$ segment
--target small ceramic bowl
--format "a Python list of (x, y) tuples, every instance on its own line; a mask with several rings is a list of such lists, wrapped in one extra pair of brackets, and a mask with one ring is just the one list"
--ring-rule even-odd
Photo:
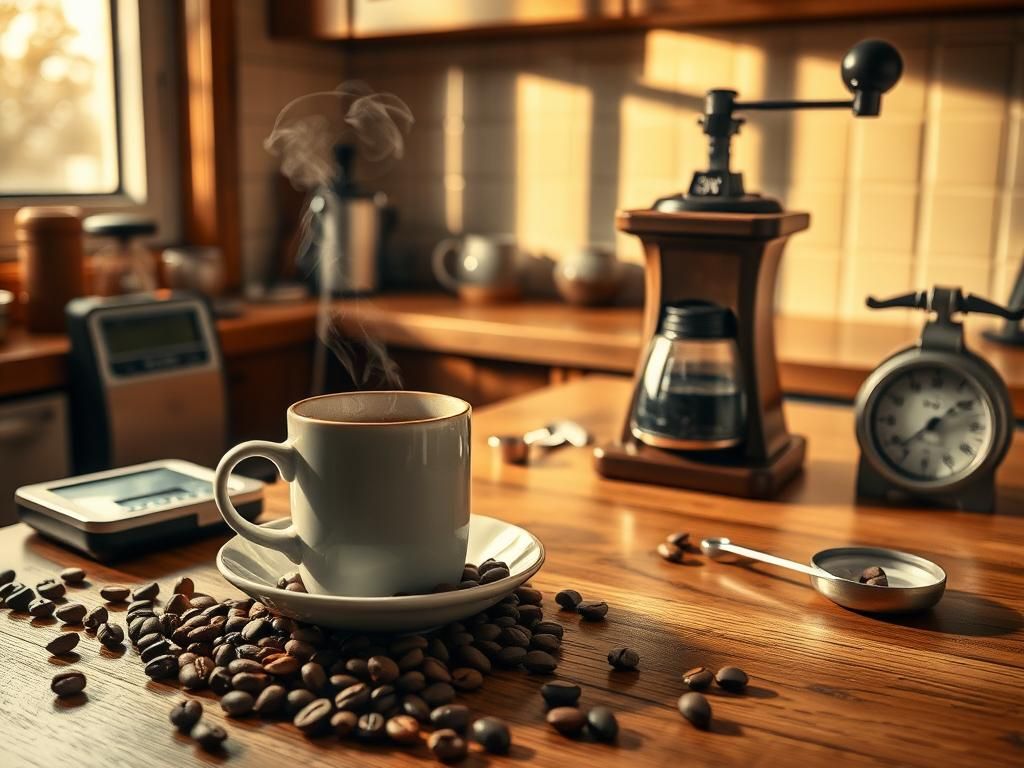
[[(479, 563), (491, 557), (509, 564), (510, 576), (497, 582), (472, 588), (433, 594), (396, 597), (346, 597), (292, 592), (277, 588), (276, 584), (282, 575), (295, 570), (295, 566), (282, 554), (259, 546), (237, 536), (228, 541), (217, 554), (217, 566), (223, 576), (237, 588), (268, 606), (274, 612), (301, 621), (334, 628), (365, 632), (407, 632), (423, 630), (463, 619), (487, 609), (509, 594), (539, 571), (545, 559), (545, 550), (540, 541), (525, 529), (490, 517), (475, 515), (471, 517), (467, 562)], [(266, 523), (267, 527), (282, 528), (290, 522), (286, 519)]]

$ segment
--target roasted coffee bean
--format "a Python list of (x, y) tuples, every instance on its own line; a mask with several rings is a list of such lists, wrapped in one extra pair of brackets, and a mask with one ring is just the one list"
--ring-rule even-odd
[(428, 747), (438, 760), (445, 763), (453, 763), (462, 760), (467, 755), (467, 745), (464, 739), (451, 729), (442, 729), (432, 733), (428, 739)]
[(386, 725), (386, 733), (390, 741), (397, 744), (404, 745), (408, 745), (417, 743), (419, 739), (419, 724), (415, 718), (404, 714), (400, 714), (394, 716), (387, 720)]
[(16, 572), (11, 569), (0, 570), (0, 585), (5, 585), (14, 582), (16, 576)]
[(555, 658), (546, 652), (534, 650), (527, 653), (523, 660), (523, 666), (530, 672), (536, 674), (550, 674), (554, 672), (557, 666), (557, 662)]
[(386, 733), (386, 720), (383, 715), (374, 712), (361, 715), (357, 721), (356, 734), (359, 738), (365, 741), (372, 742), (379, 741), (383, 739)]
[(519, 666), (523, 663), (528, 652), (526, 648), (515, 646), (508, 646), (500, 650), (495, 657), (494, 663), (505, 668), (513, 668)]
[(189, 663), (179, 666), (178, 680), (184, 689), (192, 691), (201, 689), (206, 683), (206, 679), (201, 676), (197, 670), (194, 663)]
[(529, 646), (532, 633), (520, 626), (513, 626), (501, 630), (497, 642), (504, 647), (515, 646), (522, 648), (526, 648)]
[(44, 597), (40, 597), (30, 602), (28, 609), (28, 613), (35, 618), (50, 618), (53, 614), (56, 607), (53, 601)]
[(308, 643), (314, 646), (318, 646), (324, 643), (325, 638), (322, 630), (314, 626), (303, 626), (294, 630), (291, 635), (292, 639)]
[(639, 654), (633, 649), (626, 647), (616, 647), (608, 652), (607, 657), (609, 664), (617, 670), (624, 671), (631, 671), (636, 669), (639, 664), (640, 660)]
[(161, 631), (166, 636), (171, 636), (177, 630), (180, 625), (180, 620), (177, 615), (164, 612), (158, 619)]
[[(143, 632), (143, 628), (149, 617), (136, 617), (138, 618), (133, 618), (128, 621), (128, 631), (127, 633), (130, 640), (135, 644), (144, 636)], [(94, 628), (98, 630), (98, 626)]]
[(68, 632), (57, 635), (44, 647), (52, 655), (62, 655), (70, 653), (79, 643), (80, 637), (77, 632)]
[(97, 633), (97, 640), (105, 647), (112, 650), (117, 649), (123, 646), (125, 634), (123, 628), (116, 624), (105, 623), (98, 628)]
[(255, 700), (253, 708), (255, 712), (262, 716), (267, 717), (276, 715), (283, 711), (285, 705), (288, 692), (284, 686), (275, 684), (268, 686), (261, 691)]
[(236, 659), (227, 665), (228, 670), (232, 675), (245, 672), (248, 673), (260, 674), (265, 672), (264, 666), (256, 661), (248, 659)]
[(0, 585), (0, 607), (3, 607), (3, 600), (8, 595), (24, 586), (18, 582), (12, 581)]
[(680, 713), (683, 717), (696, 727), (705, 730), (709, 728), (712, 714), (710, 705), (704, 695), (698, 692), (692, 691), (681, 696), (678, 701), (677, 706)]
[(179, 593), (175, 593), (167, 602), (165, 606), (165, 612), (171, 614), (175, 614), (179, 616), (187, 610), (189, 606), (189, 599), (186, 595)]
[(604, 619), (608, 612), (608, 606), (606, 602), (600, 601), (586, 602), (582, 603), (578, 606), (577, 610), (581, 617), (585, 621), (600, 621)]
[(402, 699), (400, 706), (402, 712), (413, 717), (421, 723), (428, 723), (430, 715), (431, 709), (421, 697), (415, 694), (407, 694)]
[(707, 668), (702, 666), (698, 666), (683, 673), (682, 677), (683, 681), (691, 690), (698, 691), (706, 690), (710, 686), (714, 679), (713, 673)]
[(874, 586), (888, 587), (888, 582), (887, 575), (881, 567), (875, 566), (871, 566), (863, 570), (860, 575), (858, 581), (862, 583)]
[(207, 682), (211, 690), (215, 694), (219, 696), (223, 695), (231, 690), (231, 682), (232, 676), (225, 667), (217, 666), (211, 673)]
[(428, 657), (423, 662), (420, 669), (426, 680), (433, 682), (451, 682), (451, 675), (447, 666), (442, 662), (434, 658)]
[(390, 685), (382, 685), (372, 690), (370, 698), (370, 709), (375, 712), (386, 713), (397, 708), (398, 704), (398, 697), (394, 687)]
[(338, 711), (333, 714), (330, 720), (330, 727), (334, 734), (340, 738), (344, 738), (354, 732), (358, 723), (358, 716), (356, 713), (347, 711)]
[(63, 582), (53, 579), (48, 579), (40, 582), (36, 586), (36, 591), (40, 596), (49, 600), (57, 600), (64, 596), (66, 592), (66, 588)]
[(107, 609), (103, 606), (98, 606), (88, 612), (82, 622), (85, 628), (95, 630), (102, 624), (107, 622), (109, 617)]
[(368, 708), (370, 700), (370, 689), (365, 683), (358, 683), (342, 690), (335, 696), (335, 706), (340, 710), (347, 711), (360, 712), (364, 711)]
[(260, 618), (249, 620), (241, 631), (242, 637), (248, 642), (254, 643), (270, 634), (273, 630), (271, 621), (265, 618)]
[(548, 634), (553, 635), (560, 640), (564, 637), (564, 627), (556, 622), (548, 621), (542, 621), (535, 625), (533, 629), (534, 635), (541, 634)]
[(165, 639), (160, 639), (141, 650), (140, 655), (141, 660), (146, 663), (160, 656), (170, 654), (172, 645)]
[(494, 717), (483, 717), (474, 722), (472, 728), (472, 738), (488, 752), (494, 754), (507, 754), (511, 745), (510, 731), (507, 724), (501, 719)]
[[(494, 620), (507, 617), (513, 619), (513, 625), (519, 621), (519, 611), (517, 605), (509, 603), (499, 603), (488, 610), (488, 615)], [(507, 621), (498, 626), (508, 626)]]
[(390, 643), (388, 647), (388, 652), (394, 656), (400, 656), (412, 650), (417, 649), (424, 650), (429, 646), (429, 641), (421, 635), (410, 635), (398, 638)]
[(56, 617), (64, 624), (75, 625), (81, 624), (87, 613), (87, 607), (79, 603), (67, 603), (56, 608), (55, 613)]
[(217, 601), (209, 595), (194, 593), (190, 598), (190, 607), (195, 608), (202, 611), (215, 605), (217, 605)]
[(669, 562), (678, 564), (683, 562), (685, 553), (683, 549), (673, 544), (666, 542), (658, 543), (657, 552), (660, 557)]
[(239, 717), (247, 715), (252, 712), (255, 701), (253, 695), (247, 691), (233, 690), (223, 696), (220, 700), (220, 705), (223, 711), (230, 717)]
[(135, 643), (141, 651), (150, 646), (162, 641), (166, 641), (161, 632), (158, 630), (142, 634)]
[(676, 532), (667, 536), (665, 541), (669, 544), (684, 549), (689, 545), (690, 536), (689, 532)]
[(25, 612), (28, 608), (32, 601), (36, 599), (36, 595), (34, 590), (26, 586), (20, 586), (7, 594), (4, 599), (4, 603), (6, 607), (14, 611)]
[(202, 610), (202, 615), (212, 618), (217, 617), (227, 617), (230, 607), (225, 603), (215, 603), (203, 609)]
[(420, 691), (426, 687), (426, 680), (424, 674), (418, 670), (411, 670), (401, 675), (395, 682), (395, 687), (400, 691), (406, 693), (414, 693)]
[(581, 694), (581, 690), (580, 686), (569, 682), (556, 680), (545, 684), (541, 688), (541, 694), (546, 703), (549, 707), (576, 707)]
[(136, 601), (147, 600), (152, 600), (156, 598), (159, 593), (160, 588), (158, 583), (154, 581), (143, 586), (136, 588), (132, 593), (132, 599)]
[(400, 676), (400, 670), (398, 664), (390, 658), (385, 656), (373, 656), (368, 660), (367, 667), (370, 677), (375, 683), (388, 684), (394, 682)]
[(304, 688), (299, 688), (289, 691), (286, 697), (284, 711), (285, 715), (292, 718), (307, 705), (319, 697)]
[(80, 584), (86, 579), (86, 573), (82, 568), (76, 567), (69, 567), (62, 570), (59, 575), (62, 581), (63, 581), (67, 584)]
[(293, 725), (308, 737), (314, 737), (326, 733), (329, 728), (334, 709), (332, 702), (324, 697), (311, 702), (298, 712), (293, 719)]
[(288, 676), (294, 674), (299, 671), (300, 665), (299, 660), (292, 656), (285, 654), (278, 657), (264, 665), (264, 669), (266, 673), (276, 676)]
[(236, 646), (236, 654), (239, 658), (259, 662), (263, 655), (263, 650), (258, 646), (250, 644), (240, 644)]
[(547, 634), (535, 634), (531, 639), (529, 649), (544, 651), (551, 654), (558, 652), (560, 650), (561, 642), (555, 635)]
[(579, 736), (587, 722), (585, 713), (575, 707), (555, 707), (547, 713), (546, 720), (553, 728), (563, 735), (568, 736)]
[(352, 675), (344, 673), (330, 675), (329, 683), (333, 689), (337, 692), (361, 682), (359, 679)]
[(179, 655), (178, 657), (179, 670), (185, 666), (194, 662), (198, 656), (196, 653), (187, 651)]
[(605, 742), (614, 742), (618, 734), (619, 728), (616, 716), (611, 709), (605, 706), (598, 706), (590, 709), (587, 715), (587, 729), (595, 740)]
[(472, 633), (475, 641), (493, 641), (497, 640), (503, 629), (492, 623), (485, 623), (475, 627)]
[(422, 664), (425, 659), (425, 655), (422, 649), (415, 648), (408, 651), (397, 660), (398, 669), (402, 672), (406, 672), (417, 668)]
[(478, 572), (481, 577), (490, 570), (498, 568), (503, 568), (508, 571), (508, 565), (503, 561), (499, 561), (492, 558), (489, 558), (478, 566)]
[(220, 624), (211, 623), (205, 626), (198, 627), (187, 633), (187, 643), (201, 642), (199, 643), (212, 642), (222, 635), (222, 630)]
[[(218, 666), (226, 666), (237, 658), (235, 647), (227, 643), (223, 643), (214, 649), (213, 658), (215, 662)], [(298, 666), (298, 662), (296, 660), (296, 670)]]
[(562, 610), (571, 611), (576, 611), (582, 600), (582, 596), (578, 591), (570, 589), (566, 589), (557, 593), (555, 599)]
[(462, 667), (454, 669), (451, 674), (453, 687), (460, 691), (466, 692), (479, 689), (483, 684), (483, 675), (478, 670), (466, 667)]
[(502, 646), (496, 642), (488, 641), (478, 641), (473, 645), (481, 652), (493, 663), (496, 658), (502, 649)]
[(516, 588), (515, 593), (518, 598), (521, 605), (540, 605), (543, 600), (543, 595), (541, 591), (531, 587), (524, 585)]
[(173, 586), (173, 593), (184, 595), (189, 599), (194, 592), (194, 583), (192, 579), (186, 576), (178, 579)]
[(155, 616), (148, 616), (146, 617), (140, 617), (142, 622), (139, 628), (139, 634), (140, 638), (151, 634), (164, 635), (164, 628), (159, 618)]
[(143, 670), (147, 676), (154, 680), (163, 680), (172, 677), (176, 677), (178, 672), (178, 666), (176, 657), (169, 654), (165, 654), (156, 657), (147, 662)]
[(433, 658), (446, 663), (450, 660), (450, 654), (448, 648), (440, 638), (434, 637), (429, 640), (425, 652), (428, 657)]
[(315, 693), (320, 693), (327, 687), (327, 675), (322, 665), (315, 662), (308, 662), (300, 669), (300, 675), (305, 687)]
[(495, 567), (481, 574), (479, 581), (480, 585), (484, 585), (496, 582), (509, 577), (511, 573), (507, 567)]
[(303, 662), (307, 661), (312, 657), (316, 650), (311, 644), (300, 640), (292, 639), (285, 643), (285, 651)]
[(132, 600), (128, 605), (126, 609), (126, 617), (132, 618), (136, 615), (155, 616), (155, 604), (153, 600), (149, 599), (143, 599), (141, 600)]
[(532, 630), (537, 624), (543, 620), (543, 611), (540, 606), (534, 605), (522, 605), (518, 607), (519, 617), (518, 622), (524, 627)]
[(86, 688), (86, 676), (81, 671), (74, 670), (59, 673), (53, 676), (50, 687), (53, 692), (60, 698), (67, 698), (81, 693)]
[[(450, 634), (448, 640), (449, 646), (454, 649), (460, 646), (470, 645), (474, 640), (473, 635), (465, 631)], [(514, 620), (509, 617), (509, 621), (514, 625)]]
[(456, 704), (451, 704), (438, 707), (431, 711), (430, 720), (435, 727), (451, 729), (463, 734), (469, 724), (470, 718), (470, 712), (467, 706)]
[(235, 675), (231, 678), (232, 689), (248, 692), (255, 695), (261, 691), (270, 683), (270, 677), (265, 674), (243, 672)]
[(100, 596), (107, 602), (117, 604), (127, 602), (131, 593), (127, 587), (116, 585), (109, 585), (100, 589)]
[(744, 690), (748, 683), (749, 679), (746, 673), (740, 668), (733, 666), (729, 666), (719, 669), (715, 675), (715, 681), (719, 687), (731, 692), (739, 692)]
[(217, 725), (201, 722), (194, 727), (192, 731), (191, 736), (202, 749), (208, 752), (214, 753), (222, 749), (223, 745), (227, 738), (227, 733), (223, 728)]
[(441, 682), (430, 685), (418, 694), (430, 707), (435, 708), (442, 705), (451, 703), (455, 697), (455, 690), (450, 684)]
[(492, 667), (491, 662), (485, 654), (478, 649), (469, 645), (465, 645), (454, 649), (453, 657), (458, 665), (475, 669), (484, 674), (490, 674)]
[(182, 733), (187, 734), (191, 732), (194, 726), (198, 723), (202, 716), (203, 712), (202, 704), (198, 701), (193, 699), (189, 699), (180, 702), (171, 709), (169, 716), (170, 722)]

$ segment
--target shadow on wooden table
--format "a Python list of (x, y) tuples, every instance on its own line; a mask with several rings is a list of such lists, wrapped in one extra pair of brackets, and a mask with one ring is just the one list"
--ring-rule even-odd
[(947, 590), (939, 604), (928, 612), (921, 614), (876, 615), (877, 620), (906, 627), (947, 634), (974, 637), (985, 637), (1011, 634), (1024, 627), (1024, 616), (1018, 611), (995, 600), (955, 590)]

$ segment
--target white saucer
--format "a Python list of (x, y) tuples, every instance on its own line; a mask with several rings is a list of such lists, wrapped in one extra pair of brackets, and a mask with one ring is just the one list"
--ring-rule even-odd
[[(222, 575), (237, 588), (268, 606), (274, 612), (301, 621), (335, 628), (369, 632), (403, 632), (428, 629), (471, 616), (492, 606), (540, 570), (545, 558), (545, 550), (540, 541), (526, 530), (491, 517), (473, 515), (471, 519), (467, 562), (479, 563), (489, 558), (507, 562), (511, 577), (486, 585), (443, 593), (397, 597), (344, 597), (290, 592), (276, 587), (277, 580), (284, 574), (295, 570), (295, 566), (282, 554), (256, 545), (238, 536), (225, 543), (217, 555), (217, 566)], [(287, 519), (268, 522), (265, 527), (279, 528), (287, 526)]]

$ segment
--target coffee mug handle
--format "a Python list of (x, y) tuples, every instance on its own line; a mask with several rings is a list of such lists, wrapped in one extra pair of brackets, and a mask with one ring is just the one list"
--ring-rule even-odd
[(256, 544), (281, 552), (296, 565), (300, 563), (301, 541), (292, 524), (282, 529), (273, 529), (254, 524), (244, 519), (232, 504), (228, 488), (230, 475), (235, 466), (243, 460), (252, 457), (264, 457), (273, 462), (285, 481), (293, 481), (295, 474), (295, 450), (289, 443), (277, 443), (259, 440), (255, 440), (242, 443), (232, 448), (222, 457), (215, 471), (213, 487), (215, 502), (226, 523), (240, 536)]
[(442, 241), (435, 246), (433, 253), (432, 264), (434, 276), (443, 287), (454, 293), (458, 291), (459, 283), (449, 270), (446, 263), (449, 253), (458, 254), (462, 248), (461, 240), (450, 238)]

